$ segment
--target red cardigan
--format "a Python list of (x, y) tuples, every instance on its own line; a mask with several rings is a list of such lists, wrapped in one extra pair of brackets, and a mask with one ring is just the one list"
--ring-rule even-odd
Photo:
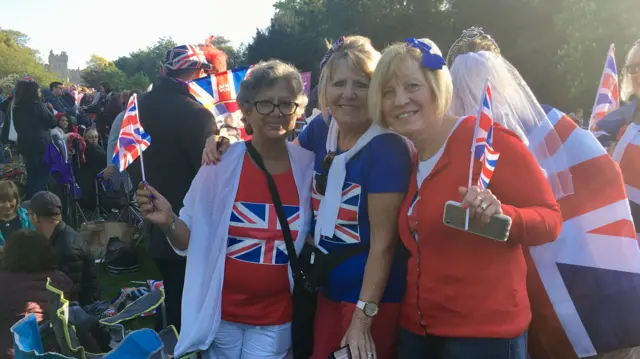
[[(526, 285), (526, 265), (521, 245), (538, 245), (553, 241), (559, 236), (563, 221), (560, 209), (537, 162), (519, 138), (512, 132), (498, 125), (494, 126), (494, 148), (501, 154), (489, 188), (502, 203), (503, 213), (513, 219), (508, 243), (502, 243), (444, 226), (442, 222), (444, 206), (448, 200), (461, 201), (458, 188), (467, 186), (470, 149), (475, 123), (473, 116), (462, 121), (451, 135), (442, 156), (429, 176), (424, 180), (418, 194), (420, 198), (414, 208), (420, 219), (417, 226), (418, 242), (414, 240), (409, 228), (407, 212), (416, 192), (416, 158), (408, 194), (400, 213), (399, 228), (402, 241), (412, 254), (408, 263), (407, 286), (401, 310), (400, 324), (403, 328), (420, 335), (427, 334), (446, 337), (513, 338), (523, 333), (529, 325), (531, 314)], [(475, 161), (473, 179), (475, 184), (481, 168), (480, 161)]]

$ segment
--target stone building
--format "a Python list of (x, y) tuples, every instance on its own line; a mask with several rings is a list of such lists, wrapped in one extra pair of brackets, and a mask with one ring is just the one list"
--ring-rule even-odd
[(73, 70), (68, 69), (68, 57), (67, 52), (63, 51), (58, 55), (54, 54), (51, 50), (48, 57), (48, 65), (46, 65), (47, 70), (56, 74), (59, 78), (65, 82), (71, 82), (69, 83), (79, 84), (81, 83), (80, 70), (78, 69)]

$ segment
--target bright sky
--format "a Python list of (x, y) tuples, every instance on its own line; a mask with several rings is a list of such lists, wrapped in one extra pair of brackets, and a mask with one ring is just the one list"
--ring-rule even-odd
[(172, 37), (178, 44), (203, 42), (210, 35), (219, 35), (231, 40), (234, 46), (251, 41), (257, 29), (267, 27), (274, 12), (273, 5), (277, 0), (99, 0), (0, 0), (2, 11), (2, 20), (0, 27), (21, 31), (30, 37), (29, 46), (40, 51), (41, 55), (46, 63), (50, 49), (57, 54), (65, 50), (69, 57), (69, 68), (83, 67), (93, 52), (112, 61), (137, 49), (153, 45), (161, 37)]

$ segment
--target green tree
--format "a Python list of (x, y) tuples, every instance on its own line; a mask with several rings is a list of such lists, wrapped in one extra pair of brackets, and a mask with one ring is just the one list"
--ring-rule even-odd
[(112, 87), (117, 89), (123, 87), (125, 80), (125, 74), (117, 68), (113, 62), (106, 60), (106, 59), (95, 54), (92, 54), (90, 59), (86, 64), (86, 68), (81, 71), (81, 77), (85, 85), (94, 88), (99, 88), (101, 82), (106, 81), (110, 83)]
[(594, 0), (563, 0), (563, 6), (555, 18), (558, 29), (567, 40), (558, 53), (558, 65), (562, 78), (566, 80), (569, 88), (570, 100), (575, 107), (583, 107), (590, 111), (594, 101), (609, 47), (612, 42), (616, 45), (616, 55), (619, 72), (624, 63), (626, 53), (640, 34), (640, 24), (638, 20), (639, 8), (636, 0), (620, 0), (611, 3)]
[(15, 84), (15, 80), (23, 77), (26, 75), (30, 76), (41, 85), (47, 85), (51, 82), (59, 80), (56, 75), (48, 71), (40, 61), (36, 51), (26, 46), (29, 38), (24, 34), (14, 30), (0, 29), (0, 78), (3, 82), (3, 89), (9, 91)]
[(227, 62), (227, 67), (231, 69), (239, 67), (247, 66), (246, 59), (246, 49), (242, 43), (238, 49), (234, 49), (231, 43), (231, 41), (222, 36), (214, 36), (213, 38), (212, 45), (226, 53), (228, 57)]
[(133, 77), (127, 78), (125, 85), (126, 89), (137, 89), (143, 91), (148, 87), (151, 82), (149, 78), (148, 78), (144, 73), (140, 72), (136, 74)]
[(131, 53), (127, 56), (123, 56), (114, 61), (115, 66), (124, 73), (127, 78), (132, 77), (139, 73), (141, 73), (145, 75), (147, 79), (154, 79), (160, 75), (160, 69), (162, 61), (165, 59), (166, 52), (177, 45), (171, 38), (160, 38), (155, 45), (142, 49), (136, 51)]

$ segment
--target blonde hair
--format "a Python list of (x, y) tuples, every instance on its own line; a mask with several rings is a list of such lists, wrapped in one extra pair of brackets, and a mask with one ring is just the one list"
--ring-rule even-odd
[(89, 129), (85, 131), (83, 137), (86, 140), (88, 140), (90, 135), (94, 133), (97, 135), (99, 135), (97, 130), (93, 129)]
[(291, 90), (291, 94), (298, 105), (295, 115), (300, 116), (304, 112), (308, 99), (304, 91), (304, 85), (303, 80), (299, 72), (294, 66), (279, 60), (271, 60), (259, 63), (252, 68), (247, 76), (241, 83), (236, 102), (242, 108), (243, 112), (247, 111), (247, 106), (251, 104), (256, 98), (261, 90), (273, 86), (277, 81), (281, 80), (285, 81)]
[(476, 53), (482, 51), (488, 51), (496, 54), (501, 55), (500, 49), (494, 39), (489, 35), (484, 33), (482, 29), (473, 27), (463, 32), (460, 38), (456, 40), (452, 46), (451, 46), (447, 55), (447, 64), (451, 67), (457, 56), (468, 53)]
[[(323, 67), (319, 78), (318, 93), (318, 102), (324, 119), (328, 120), (328, 109), (327, 89), (337, 65), (341, 59), (346, 59), (350, 68), (360, 71), (370, 79), (380, 58), (380, 54), (373, 46), (370, 39), (362, 36), (348, 36), (344, 38), (344, 44), (337, 48), (329, 57)], [(331, 44), (326, 44), (329, 49)]]
[[(420, 65), (422, 58), (422, 54), (420, 50), (416, 48), (408, 46), (404, 43), (397, 43), (385, 49), (372, 78), (368, 96), (369, 113), (375, 123), (379, 124), (382, 128), (389, 128), (388, 124), (382, 115), (382, 92), (387, 84), (403, 67), (403, 62), (410, 61), (414, 61)], [(421, 71), (427, 83), (435, 98), (436, 104), (436, 112), (437, 116), (443, 116), (449, 108), (452, 101), (453, 92), (452, 77), (446, 64), (441, 70), (433, 70), (422, 67)], [(440, 49), (430, 39), (419, 39), (432, 47), (432, 53), (441, 55)]]
[(628, 102), (633, 94), (632, 83), (631, 84), (630, 74), (626, 70), (626, 66), (630, 65), (631, 61), (634, 56), (640, 54), (640, 40), (633, 45), (627, 54), (625, 62), (625, 68), (623, 71), (620, 97), (623, 101)]

